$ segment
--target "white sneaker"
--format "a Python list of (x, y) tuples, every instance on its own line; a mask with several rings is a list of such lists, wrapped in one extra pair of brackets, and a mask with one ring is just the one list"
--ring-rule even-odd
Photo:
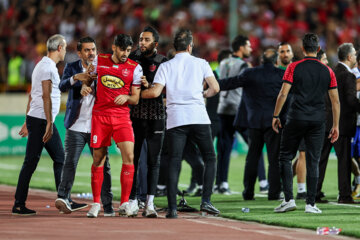
[(314, 206), (310, 205), (311, 204), (306, 204), (305, 209), (305, 213), (314, 213), (319, 214), (323, 212), (314, 204)]
[(120, 216), (126, 216), (126, 211), (125, 210), (127, 205), (129, 205), (129, 202), (125, 202), (123, 203), (122, 203), (119, 207), (118, 211)]
[(294, 201), (294, 199), (290, 199), (287, 203), (284, 199), (283, 201), (279, 206), (274, 209), (274, 212), (279, 213), (291, 211), (296, 209), (295, 199)]
[(138, 205), (138, 201), (136, 200), (131, 200), (128, 202), (130, 203), (125, 206), (125, 212), (128, 217), (136, 217), (138, 213), (139, 209)]
[(104, 217), (115, 217), (115, 215), (116, 215), (114, 211), (113, 212), (109, 212), (109, 213), (104, 212)]
[(91, 218), (95, 218), (97, 217), (99, 212), (100, 212), (101, 206), (100, 208), (100, 203), (93, 203), (91, 209), (88, 211), (87, 216), (87, 217)]
[(150, 205), (146, 206), (142, 214), (142, 216), (149, 218), (157, 218), (158, 216), (158, 215), (155, 209), (153, 204), (148, 204)]

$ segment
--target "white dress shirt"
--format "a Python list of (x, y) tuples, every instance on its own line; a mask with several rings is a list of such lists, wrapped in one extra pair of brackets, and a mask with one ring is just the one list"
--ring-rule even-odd
[[(80, 103), (80, 112), (78, 117), (73, 124), (69, 129), (70, 130), (85, 133), (91, 133), (91, 127), (92, 109), (94, 105), (95, 98), (94, 93), (94, 83), (92, 83), (91, 87), (93, 88), (93, 92), (90, 94), (86, 96), (81, 98)], [(75, 85), (76, 81), (75, 82), (72, 76), (70, 80), (71, 85)], [(84, 73), (87, 69), (83, 67), (83, 71)]]
[(167, 125), (167, 129), (190, 124), (210, 124), (210, 120), (207, 113), (203, 96), (203, 83), (205, 78), (214, 76), (210, 65), (203, 59), (195, 57), (186, 52), (176, 54), (174, 58), (160, 65), (158, 70), (154, 78), (154, 82), (162, 85), (166, 87)]

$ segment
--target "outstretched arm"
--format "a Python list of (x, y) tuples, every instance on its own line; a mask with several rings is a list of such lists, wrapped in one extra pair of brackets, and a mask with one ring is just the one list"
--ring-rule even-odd
[(161, 95), (164, 85), (158, 83), (154, 83), (154, 85), (153, 85), (148, 89), (141, 91), (141, 97), (144, 98), (155, 98)]
[(208, 89), (204, 91), (203, 96), (206, 98), (211, 97), (217, 94), (220, 90), (219, 84), (217, 80), (216, 80), (214, 76), (210, 76), (210, 77), (205, 78), (205, 80), (207, 84), (209, 87)]

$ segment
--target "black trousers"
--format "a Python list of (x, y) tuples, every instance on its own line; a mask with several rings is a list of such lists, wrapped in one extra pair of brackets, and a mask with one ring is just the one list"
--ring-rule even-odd
[(244, 172), (244, 188), (243, 195), (245, 199), (252, 199), (254, 196), (254, 188), (256, 180), (258, 173), (258, 169), (259, 159), (262, 154), (264, 143), (266, 144), (268, 156), (269, 165), (268, 172), (269, 190), (268, 197), (270, 199), (275, 199), (279, 198), (281, 187), (279, 169), (279, 160), (280, 138), (280, 134), (275, 133), (271, 127), (261, 129), (249, 128), (249, 148), (246, 160)]
[(143, 202), (146, 202), (147, 198), (147, 176), (148, 172), (147, 159), (147, 151), (148, 153), (147, 145), (146, 141), (144, 141), (142, 147), (140, 157), (138, 163), (137, 177), (136, 192), (136, 198)]
[[(91, 133), (84, 133), (70, 130), (66, 130), (65, 143), (65, 159), (64, 166), (62, 172), (61, 181), (58, 190), (58, 197), (70, 199), (70, 195), (71, 191), (73, 185), (77, 167), (80, 156), (86, 144), (88, 145), (92, 155), (94, 150), (90, 146)], [(110, 168), (109, 157), (106, 153), (106, 158), (104, 166), (104, 179), (101, 192), (101, 199), (104, 207), (112, 204), (113, 195), (111, 191), (111, 173)]]
[(61, 177), (61, 173), (63, 168), (64, 160), (64, 151), (60, 136), (55, 124), (53, 124), (53, 134), (51, 138), (48, 142), (44, 144), (42, 140), (44, 133), (45, 135), (47, 121), (43, 119), (27, 116), (26, 119), (26, 124), (28, 131), (28, 141), (27, 141), (25, 158), (19, 175), (17, 186), (15, 194), (15, 206), (24, 206), (28, 195), (29, 184), (32, 176), (35, 170), (40, 159), (41, 154), (44, 146), (53, 161), (53, 168), (55, 180), (56, 188), (57, 190), (60, 183)]
[(185, 145), (183, 153), (183, 159), (190, 165), (192, 170), (191, 173), (191, 183), (195, 183), (199, 185), (203, 185), (204, 164), (202, 159), (201, 154), (195, 142), (191, 139), (187, 139), (186, 145)]
[(280, 146), (280, 155), (279, 160), (281, 177), (286, 201), (293, 199), (293, 184), (292, 161), (296, 155), (302, 138), (304, 138), (306, 147), (306, 170), (307, 196), (306, 203), (313, 205), (315, 202), (316, 190), (319, 174), (319, 164), (325, 131), (325, 123), (317, 121), (288, 120), (285, 125), (282, 134)]
[(147, 170), (148, 168), (147, 177), (147, 191), (148, 195), (155, 195), (156, 191), (156, 187), (158, 182), (160, 165), (160, 159), (161, 151), (163, 143), (165, 127), (165, 120), (152, 120), (132, 118), (132, 124), (133, 128), (135, 137), (134, 156), (134, 163), (135, 171), (130, 199), (136, 199), (137, 174), (138, 164), (141, 152), (143, 141), (146, 140), (147, 146)]
[(186, 125), (173, 128), (166, 131), (168, 148), (170, 156), (169, 163), (169, 167), (167, 187), (168, 206), (170, 210), (176, 210), (177, 206), (176, 201), (177, 188), (179, 175), (179, 170), (181, 167), (183, 152), (187, 139), (190, 138), (195, 142), (199, 149), (203, 159), (205, 168), (203, 177), (204, 177), (202, 201), (210, 201), (211, 194), (216, 171), (216, 160), (214, 148), (212, 142), (210, 125), (206, 124), (195, 124), (191, 125)]
[[(217, 158), (217, 165), (216, 184), (219, 185), (223, 182), (228, 182), (228, 174), (229, 170), (230, 158), (236, 130), (233, 124), (235, 117), (234, 115), (229, 115), (219, 114), (220, 124), (220, 132), (218, 136), (217, 149), (218, 153)], [(265, 178), (265, 174), (264, 161), (263, 154), (261, 154), (258, 160), (260, 162), (258, 172), (259, 180), (263, 180), (267, 178)], [(246, 143), (248, 143), (248, 130), (244, 129), (243, 131), (238, 131)]]
[[(196, 183), (199, 185), (203, 185), (204, 163), (202, 159), (201, 154), (196, 144), (192, 139), (188, 138), (185, 145), (182, 158), (190, 165), (192, 172), (191, 178), (191, 182)], [(168, 180), (167, 180), (169, 165), (170, 157), (168, 149), (168, 144), (164, 144), (162, 149), (160, 165), (160, 171), (158, 184), (162, 185), (166, 185)], [(167, 135), (165, 135), (164, 143), (168, 143)], [(182, 167), (180, 165), (179, 174)]]
[(324, 143), (322, 149), (320, 161), (319, 166), (319, 179), (317, 187), (317, 194), (320, 194), (322, 187), (324, 179), (329, 156), (332, 146), (334, 146), (338, 161), (338, 180), (339, 200), (344, 200), (351, 199), (351, 192), (352, 194), (351, 185), (351, 137), (344, 136), (340, 135), (337, 141), (333, 145), (327, 137), (328, 133), (324, 136)]

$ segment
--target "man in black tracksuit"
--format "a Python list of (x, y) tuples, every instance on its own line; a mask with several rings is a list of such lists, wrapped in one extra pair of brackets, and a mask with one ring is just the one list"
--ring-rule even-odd
[(295, 210), (296, 206), (292, 191), (293, 189), (292, 181), (293, 177), (291, 162), (294, 158), (298, 149), (301, 139), (305, 139), (306, 151), (306, 172), (307, 194), (305, 210), (306, 213), (321, 213), (322, 211), (316, 207), (315, 202), (316, 189), (319, 173), (319, 163), (325, 132), (325, 95), (328, 94), (331, 100), (333, 119), (333, 125), (328, 136), (332, 143), (339, 138), (339, 122), (340, 106), (336, 78), (334, 73), (330, 68), (319, 61), (316, 57), (317, 53), (320, 49), (319, 44), (319, 39), (316, 34), (308, 33), (303, 37), (303, 51), (305, 55), (304, 59), (290, 64), (286, 70), (283, 79), (283, 84), (277, 99), (273, 117), (273, 129), (277, 132), (282, 127), (279, 115), (291, 88), (292, 92), (292, 97), (285, 125), (281, 137), (279, 163), (280, 167), (280, 171), (285, 197), (284, 201), (273, 211), (280, 213)]
[[(160, 163), (160, 155), (164, 136), (165, 122), (166, 115), (162, 94), (158, 97), (153, 99), (144, 99), (140, 98), (138, 105), (132, 106), (131, 109), (131, 119), (135, 137), (134, 158), (135, 171), (133, 184), (130, 199), (136, 201), (136, 182), (138, 165), (143, 141), (146, 140), (148, 150), (147, 153), (147, 199), (145, 209), (143, 216), (148, 217), (157, 217), (157, 214), (154, 208), (153, 199), (156, 192), (156, 188), (158, 180)], [(156, 48), (158, 44), (159, 36), (158, 32), (153, 28), (148, 26), (144, 28), (143, 32), (140, 35), (139, 44), (139, 48), (130, 54), (129, 58), (139, 63), (143, 69), (143, 71), (150, 86), (151, 85), (159, 65), (168, 60), (165, 56), (158, 54)]]

